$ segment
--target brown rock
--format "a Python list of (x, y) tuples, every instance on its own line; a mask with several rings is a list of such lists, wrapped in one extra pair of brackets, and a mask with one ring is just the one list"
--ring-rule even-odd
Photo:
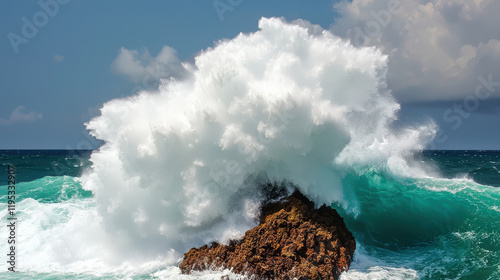
[(324, 205), (318, 209), (314, 209), (314, 204), (297, 191), (285, 200), (266, 205), (262, 211), (260, 225), (246, 232), (242, 240), (232, 242), (228, 245), (221, 245), (214, 242), (210, 246), (204, 245), (198, 249), (192, 248), (189, 252), (185, 253), (183, 262), (179, 266), (183, 273), (189, 273), (193, 270), (204, 270), (223, 267), (232, 269), (236, 273), (252, 275), (259, 279), (337, 279), (342, 271), (347, 271), (351, 262), (356, 247), (354, 238), (337, 212), (333, 209)]

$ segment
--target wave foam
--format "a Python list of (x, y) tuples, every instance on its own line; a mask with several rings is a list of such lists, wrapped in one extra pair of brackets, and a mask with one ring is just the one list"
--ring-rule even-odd
[(91, 120), (86, 126), (95, 137), (105, 141), (105, 145), (91, 156), (92, 170), (83, 177), (84, 187), (94, 193), (98, 212), (106, 229), (123, 248), (119, 256), (159, 253), (174, 249), (181, 253), (192, 247), (216, 240), (223, 242), (242, 236), (245, 231), (256, 225), (256, 218), (263, 195), (259, 185), (275, 181), (292, 183), (317, 203), (341, 202), (346, 208), (350, 207), (340, 180), (346, 169), (384, 168), (398, 174), (413, 175), (404, 158), (414, 149), (421, 149), (423, 141), (433, 135), (432, 125), (395, 132), (390, 129), (399, 107), (386, 87), (385, 79), (387, 58), (374, 48), (356, 48), (327, 31), (303, 21), (289, 23), (277, 18), (262, 18), (259, 22), (259, 31), (219, 42), (196, 57), (194, 66), (185, 64), (188, 77), (183, 80), (168, 80), (155, 92), (142, 92), (130, 98), (113, 100), (103, 106), (100, 116)]

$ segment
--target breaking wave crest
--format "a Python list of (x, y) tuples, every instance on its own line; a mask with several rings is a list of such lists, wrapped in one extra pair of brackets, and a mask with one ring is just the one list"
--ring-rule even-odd
[(222, 40), (196, 57), (194, 65), (184, 64), (188, 76), (183, 80), (166, 80), (157, 92), (142, 92), (133, 97), (109, 101), (101, 110), (101, 115), (88, 123), (87, 127), (95, 137), (105, 141), (105, 145), (91, 157), (92, 170), (83, 177), (84, 187), (93, 192), (105, 226), (132, 254), (173, 251), (179, 252), (215, 240), (223, 242), (240, 237), (255, 224), (262, 198), (262, 185), (268, 182), (286, 182), (295, 186), (317, 203), (340, 202), (345, 209), (358, 210), (345, 197), (350, 191), (341, 181), (347, 171), (364, 172), (375, 167), (395, 174), (409, 176), (420, 175), (415, 168), (410, 168), (405, 158), (415, 149), (422, 149), (426, 139), (432, 137), (434, 130), (432, 125), (394, 132), (390, 127), (400, 106), (392, 97), (385, 83), (387, 57), (374, 48), (356, 48), (327, 31), (303, 21), (289, 23), (277, 18), (262, 18), (259, 23), (259, 32), (242, 34), (231, 40)]
[[(433, 123), (396, 130), (392, 128), (399, 108), (385, 82), (387, 58), (374, 48), (356, 48), (325, 30), (302, 20), (289, 23), (279, 18), (262, 18), (259, 23), (259, 31), (220, 41), (212, 48), (202, 51), (192, 64), (184, 63), (186, 74), (182, 80), (166, 79), (157, 91), (140, 93), (128, 98), (112, 100), (103, 105), (100, 116), (89, 121), (87, 127), (95, 137), (106, 143), (90, 157), (93, 166), (80, 177), (47, 177), (24, 184), (19, 203), (20, 217), (26, 225), (20, 233), (22, 265), (27, 271), (19, 277), (51, 278), (54, 274), (70, 279), (75, 276), (99, 278), (145, 275), (162, 279), (219, 279), (223, 274), (235, 279), (242, 278), (227, 271), (200, 272), (190, 276), (181, 274), (176, 266), (189, 248), (213, 241), (225, 242), (239, 237), (255, 225), (270, 182), (284, 183), (289, 188), (296, 187), (318, 204), (327, 203), (339, 211), (359, 244), (350, 272), (342, 274), (342, 279), (428, 279), (457, 278), (467, 275), (494, 277), (499, 276), (500, 238), (498, 232), (500, 213), (495, 204), (500, 198), (498, 189), (480, 185), (466, 179), (439, 179), (431, 169), (411, 160), (413, 151), (421, 150), (435, 134)], [(0, 211), (5, 214), (7, 205), (2, 203)], [(1, 228), (0, 235), (7, 236), (6, 228)]]

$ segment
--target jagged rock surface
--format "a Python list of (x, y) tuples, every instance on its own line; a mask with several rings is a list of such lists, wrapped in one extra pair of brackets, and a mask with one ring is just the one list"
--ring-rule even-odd
[(234, 272), (253, 276), (258, 279), (337, 279), (342, 271), (348, 270), (356, 247), (354, 238), (337, 212), (333, 209), (324, 205), (318, 209), (314, 209), (314, 204), (298, 192), (296, 192), (284, 201), (269, 204), (263, 208), (260, 224), (247, 232), (241, 240), (232, 242), (228, 245), (213, 243), (209, 246), (205, 245), (197, 249), (193, 248), (185, 254), (183, 262), (179, 266), (183, 273), (189, 273), (193, 270), (203, 270), (222, 267), (232, 269)]

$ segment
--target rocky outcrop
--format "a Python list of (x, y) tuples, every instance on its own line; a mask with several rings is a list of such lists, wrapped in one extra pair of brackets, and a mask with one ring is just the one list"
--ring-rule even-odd
[(263, 208), (260, 224), (247, 232), (241, 240), (232, 242), (228, 245), (213, 243), (209, 246), (205, 245), (197, 249), (193, 248), (185, 254), (183, 262), (179, 266), (183, 273), (189, 273), (193, 270), (204, 270), (214, 268), (230, 268), (236, 273), (252, 275), (259, 279), (337, 279), (342, 271), (348, 270), (356, 247), (354, 238), (337, 212), (333, 209), (324, 205), (318, 209), (314, 209), (314, 204), (297, 191), (285, 200), (269, 204)]

